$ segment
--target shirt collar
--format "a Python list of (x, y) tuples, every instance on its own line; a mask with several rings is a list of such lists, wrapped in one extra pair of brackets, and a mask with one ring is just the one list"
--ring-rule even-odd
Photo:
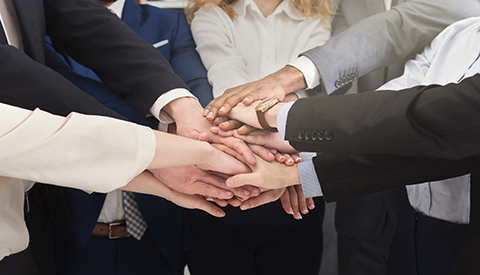
[(117, 0), (108, 8), (111, 10), (121, 19), (122, 18), (122, 14), (125, 3), (125, 0)]
[[(292, 19), (297, 20), (301, 20), (305, 19), (305, 17), (300, 15), (299, 13), (290, 6), (290, 1), (288, 0), (283, 0), (275, 10), (270, 16), (282, 13), (283, 12)], [(234, 9), (238, 16), (238, 19), (243, 18), (246, 14), (247, 7), (261, 14), (260, 9), (259, 11), (258, 7), (254, 1), (255, 0), (238, 0), (234, 5)]]

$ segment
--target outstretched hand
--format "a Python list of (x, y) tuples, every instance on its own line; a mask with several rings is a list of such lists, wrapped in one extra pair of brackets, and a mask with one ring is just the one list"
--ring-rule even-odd
[(276, 98), (283, 100), (286, 95), (297, 90), (305, 88), (307, 86), (302, 73), (296, 68), (289, 66), (285, 66), (284, 68), (260, 80), (249, 83), (232, 88), (225, 91), (224, 94), (216, 98), (209, 103), (204, 110), (203, 115), (206, 119), (211, 121), (218, 115), (222, 116), (228, 114), (232, 108), (240, 102), (246, 105), (250, 105), (254, 101), (264, 99), (270, 97)]
[(164, 198), (179, 206), (190, 209), (199, 209), (204, 211), (215, 217), (221, 217), (225, 216), (225, 212), (218, 207), (211, 203), (201, 196), (197, 195), (190, 195), (178, 192), (164, 184), (157, 179), (148, 171), (145, 171), (133, 179), (125, 186), (121, 188), (122, 190), (154, 195)]

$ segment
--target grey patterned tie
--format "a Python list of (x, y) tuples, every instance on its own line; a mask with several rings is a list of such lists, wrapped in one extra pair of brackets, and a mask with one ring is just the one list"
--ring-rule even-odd
[(125, 215), (126, 219), (127, 231), (129, 233), (139, 241), (147, 229), (147, 225), (145, 222), (137, 204), (134, 194), (131, 192), (123, 191), (123, 198)]

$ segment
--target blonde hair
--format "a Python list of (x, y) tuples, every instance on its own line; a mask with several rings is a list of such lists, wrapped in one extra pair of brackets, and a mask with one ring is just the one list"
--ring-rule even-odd
[[(307, 18), (323, 18), (331, 22), (333, 19), (334, 14), (333, 9), (333, 0), (290, 0), (290, 6), (299, 13), (303, 16)], [(232, 20), (236, 20), (237, 15), (233, 8), (233, 4), (238, 0), (189, 0), (186, 8), (185, 9), (185, 13), (190, 24), (194, 16), (194, 13), (206, 5), (210, 3), (209, 8), (216, 6), (218, 6), (223, 9)]]

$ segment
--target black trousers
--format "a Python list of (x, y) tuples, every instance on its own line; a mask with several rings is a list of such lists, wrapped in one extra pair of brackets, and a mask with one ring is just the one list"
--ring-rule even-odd
[(21, 252), (7, 256), (2, 260), (0, 262), (0, 275), (37, 275), (39, 274), (31, 253), (30, 248), (28, 248)]
[(325, 204), (322, 197), (314, 199), (316, 208), (304, 216), (302, 220), (295, 220), (292, 216), (285, 213), (279, 201), (274, 202), (257, 208), (244, 211), (230, 206), (225, 208), (226, 216), (220, 219), (210, 216), (202, 211), (192, 210), (188, 212), (194, 240), (194, 249), (187, 253), (187, 264), (192, 275), (225, 275), (270, 275), (286, 274), (319, 275), (323, 246), (323, 229), (322, 231)]
[(469, 225), (465, 224), (457, 224), (426, 216), (418, 213), (412, 208), (407, 200), (405, 204), (395, 233), (388, 260), (386, 275), (447, 275), (451, 273), (454, 265), (467, 239)]

